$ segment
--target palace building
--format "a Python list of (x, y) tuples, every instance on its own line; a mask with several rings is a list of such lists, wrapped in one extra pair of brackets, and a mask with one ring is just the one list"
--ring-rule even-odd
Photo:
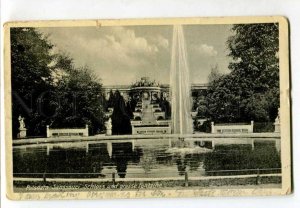
[[(140, 80), (131, 85), (126, 85), (104, 86), (104, 90), (107, 100), (109, 100), (111, 94), (118, 90), (123, 97), (126, 102), (133, 100), (135, 104), (132, 111), (133, 116), (130, 122), (131, 124), (132, 134), (171, 134), (171, 125), (170, 121), (171, 111), (171, 100), (170, 89), (169, 85), (165, 84), (160, 84), (155, 81), (151, 81), (148, 77), (142, 77)], [(199, 96), (203, 95), (205, 96), (208, 86), (209, 85), (203, 84), (192, 84), (191, 89), (192, 98), (195, 98)], [(109, 118), (113, 112), (113, 108), (109, 108), (107, 114)], [(197, 112), (191, 112), (192, 116), (196, 116)], [(111, 123), (106, 123), (106, 126), (111, 126)]]
[[(156, 100), (158, 98), (165, 98), (170, 102), (172, 101), (171, 100), (169, 92), (169, 85), (167, 84), (160, 84), (155, 81), (150, 81), (149, 77), (142, 77), (140, 80), (135, 83), (131, 85), (111, 85), (103, 86), (107, 101), (109, 98), (111, 90), (114, 93), (117, 89), (125, 99), (128, 99), (129, 97), (137, 99), (141, 101), (143, 100), (141, 99), (148, 99), (152, 101)], [(196, 97), (200, 95), (205, 95), (208, 87), (208, 84), (192, 84), (191, 87), (192, 97)]]

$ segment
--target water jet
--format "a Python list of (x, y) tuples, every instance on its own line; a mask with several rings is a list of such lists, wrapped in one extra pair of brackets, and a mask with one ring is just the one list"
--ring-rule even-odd
[(190, 89), (191, 85), (189, 77), (189, 70), (187, 58), (187, 54), (183, 29), (182, 25), (173, 25), (173, 35), (171, 56), (170, 79), (171, 105), (172, 106), (171, 113), (171, 129), (173, 134), (181, 134), (179, 135), (189, 134), (193, 133), (193, 126), (191, 114), (191, 96)]

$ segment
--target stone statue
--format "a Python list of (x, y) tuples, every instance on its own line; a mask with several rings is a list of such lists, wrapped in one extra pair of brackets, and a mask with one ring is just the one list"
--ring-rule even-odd
[(19, 129), (25, 129), (25, 125), (24, 118), (23, 116), (22, 118), (20, 114), (18, 118), (19, 122)]
[(19, 138), (26, 138), (27, 134), (27, 129), (25, 127), (24, 117), (20, 117), (22, 116), (20, 114), (18, 118), (19, 124), (19, 132), (17, 136)]

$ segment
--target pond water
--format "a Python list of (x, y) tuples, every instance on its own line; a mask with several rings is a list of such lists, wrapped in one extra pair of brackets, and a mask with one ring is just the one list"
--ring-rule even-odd
[(174, 177), (183, 176), (186, 172), (191, 176), (220, 175), (235, 175), (257, 173), (257, 169), (261, 169), (259, 173), (279, 173), (281, 168), (280, 155), (272, 142), (256, 142), (254, 150), (247, 144), (217, 145), (212, 149), (211, 143), (192, 142), (192, 147), (174, 148), (175, 140), (170, 143), (169, 139), (134, 139), (136, 140), (114, 141), (105, 141), (89, 143), (84, 142), (78, 143), (73, 143), (51, 144), (51, 148), (47, 150), (47, 145), (20, 147), (14, 147), (13, 156), (13, 169), (14, 177), (41, 177), (45, 174), (49, 177), (72, 178), (111, 178), (114, 171), (116, 178), (151, 178)]

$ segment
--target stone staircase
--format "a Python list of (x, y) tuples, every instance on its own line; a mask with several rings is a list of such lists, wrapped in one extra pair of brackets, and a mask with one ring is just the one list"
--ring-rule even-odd
[(143, 100), (142, 109), (142, 124), (145, 125), (152, 125), (156, 124), (156, 119), (153, 112), (153, 105), (151, 104), (149, 100)]

